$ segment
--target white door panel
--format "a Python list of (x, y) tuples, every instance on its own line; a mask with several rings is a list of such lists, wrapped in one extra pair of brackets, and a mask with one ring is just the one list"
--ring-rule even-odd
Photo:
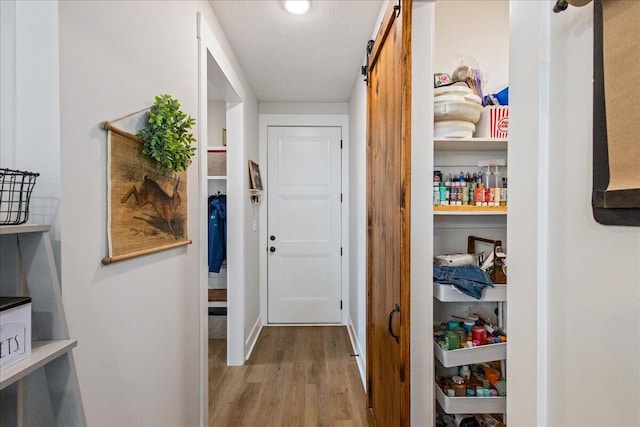
[(341, 128), (337, 127), (268, 127), (268, 245), (274, 250), (268, 254), (268, 323), (339, 323), (341, 319), (340, 303), (341, 283)]

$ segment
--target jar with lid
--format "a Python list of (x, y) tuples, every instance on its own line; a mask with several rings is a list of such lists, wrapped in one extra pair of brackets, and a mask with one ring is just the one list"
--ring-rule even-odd
[(463, 365), (461, 369), (460, 370), (460, 374), (459, 374), (464, 380), (469, 381), (471, 377), (471, 373), (470, 369), (468, 365)]
[(455, 397), (466, 397), (467, 393), (466, 392), (466, 387), (464, 378), (460, 376), (453, 376), (452, 379), (452, 383), (453, 383), (452, 387), (455, 393)]
[(478, 341), (480, 346), (481, 345), (485, 345), (487, 342), (487, 333), (484, 327), (480, 326), (473, 326), (471, 331), (472, 335), (472, 340), (474, 341)]
[(445, 336), (445, 340), (449, 351), (450, 350), (454, 350), (460, 348), (460, 342), (459, 335), (456, 333), (452, 331), (447, 331), (446, 335)]

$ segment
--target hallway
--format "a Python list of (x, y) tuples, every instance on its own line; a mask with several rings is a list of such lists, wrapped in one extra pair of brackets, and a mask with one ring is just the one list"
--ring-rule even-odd
[(364, 390), (345, 327), (296, 327), (264, 327), (251, 357), (244, 366), (226, 367), (226, 340), (209, 340), (209, 425), (215, 427), (258, 426), (262, 427), (299, 426), (367, 426)]

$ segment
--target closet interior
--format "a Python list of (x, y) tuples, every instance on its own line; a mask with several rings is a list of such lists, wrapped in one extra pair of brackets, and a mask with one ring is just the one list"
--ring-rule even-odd
[[(438, 264), (446, 266), (481, 266), (486, 259), (507, 253), (508, 169), (508, 78), (509, 2), (436, 1), (435, 6), (435, 23), (433, 61), (434, 83), (433, 194), (433, 252)], [(496, 422), (506, 424), (507, 302), (507, 279), (502, 275), (501, 256), (490, 274), (493, 285), (478, 291), (471, 286), (466, 294), (459, 291), (468, 285), (464, 280), (454, 287), (446, 280), (438, 281), (434, 270), (433, 296), (435, 405), (436, 415), (435, 426), (479, 425)]]
[(230, 263), (228, 259), (228, 223), (229, 219), (227, 206), (229, 165), (228, 156), (233, 147), (227, 145), (227, 120), (229, 112), (238, 102), (238, 97), (215, 60), (208, 54), (207, 66), (206, 143), (206, 155), (206, 179), (207, 201), (206, 205), (207, 215), (207, 268), (208, 320), (208, 339), (228, 339), (228, 305), (229, 269)]

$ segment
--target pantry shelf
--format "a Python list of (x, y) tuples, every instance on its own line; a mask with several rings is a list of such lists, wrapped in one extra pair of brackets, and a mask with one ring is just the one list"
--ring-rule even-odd
[(479, 346), (470, 348), (462, 348), (454, 350), (444, 350), (434, 341), (434, 349), (437, 360), (445, 367), (451, 367), (474, 364), (498, 360), (505, 360), (507, 352), (507, 343), (492, 344)]
[(507, 289), (506, 284), (494, 284), (494, 288), (486, 287), (483, 291), (482, 298), (478, 300), (460, 292), (453, 288), (452, 285), (435, 283), (433, 285), (433, 297), (442, 302), (503, 302), (507, 300)]
[(495, 206), (497, 207), (464, 205), (462, 206), (433, 206), (434, 215), (469, 215), (471, 216), (476, 215), (480, 216), (493, 215), (507, 215), (507, 206)]
[(210, 180), (226, 180), (227, 178), (227, 176), (207, 176), (207, 179)]
[(434, 138), (434, 151), (503, 151), (507, 150), (507, 139), (475, 138)]
[(438, 402), (446, 413), (453, 414), (501, 413), (502, 414), (506, 413), (506, 397), (447, 397), (436, 383), (435, 388), (435, 393)]
[(222, 152), (226, 152), (227, 150), (227, 146), (208, 146), (207, 149), (209, 151)]

